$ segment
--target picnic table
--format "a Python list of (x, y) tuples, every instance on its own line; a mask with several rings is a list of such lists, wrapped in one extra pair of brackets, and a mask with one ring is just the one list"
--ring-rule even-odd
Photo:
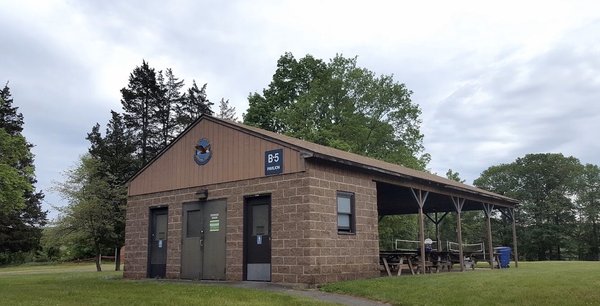
[(436, 273), (446, 270), (446, 271), (450, 271), (452, 267), (451, 253), (446, 251), (441, 251), (433, 250), (429, 252), (426, 252), (425, 271), (421, 271), (420, 254), (417, 250), (396, 250), (392, 251), (380, 251), (380, 262), (383, 266), (388, 276), (393, 276), (392, 272), (396, 272), (396, 275), (401, 275), (402, 270), (409, 270), (413, 275), (428, 272), (432, 273), (434, 268)]
[(414, 276), (417, 266), (416, 268), (413, 258), (419, 254), (415, 251), (401, 250), (395, 250), (393, 251), (380, 251), (380, 261), (382, 265), (383, 265), (388, 276), (392, 276), (392, 271), (397, 270), (397, 275), (401, 275), (403, 268), (404, 270), (408, 269)]

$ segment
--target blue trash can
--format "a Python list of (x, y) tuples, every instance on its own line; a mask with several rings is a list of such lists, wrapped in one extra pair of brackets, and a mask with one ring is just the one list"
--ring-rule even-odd
[(496, 247), (495, 250), (499, 255), (499, 267), (502, 268), (509, 268), (510, 259), (511, 255), (511, 248), (509, 247)]

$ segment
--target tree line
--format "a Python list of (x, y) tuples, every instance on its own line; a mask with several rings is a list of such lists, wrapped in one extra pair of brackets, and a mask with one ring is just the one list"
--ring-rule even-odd
[[(492, 166), (485, 170), (473, 183), (477, 187), (517, 199), (520, 203), (515, 210), (519, 254), (520, 260), (600, 260), (600, 167), (593, 164), (583, 164), (577, 158), (557, 153), (536, 153), (523, 156), (510, 163)], [(394, 239), (416, 240), (418, 231), (416, 216), (386, 216), (380, 223), (380, 246), (384, 249), (393, 248)], [(487, 243), (487, 232), (484, 213), (480, 211), (468, 211), (462, 213), (462, 235), (465, 243)], [(497, 211), (492, 217), (492, 239), (495, 246), (513, 246), (511, 219)], [(446, 216), (440, 225), (440, 241), (456, 241), (456, 214), (452, 213)], [(426, 236), (435, 237), (435, 225), (426, 219)], [(459, 173), (449, 170), (446, 174), (447, 178), (461, 182)]]
[[(475, 186), (520, 200), (520, 205), (516, 211), (517, 230), (519, 234), (519, 253), (526, 260), (562, 260), (567, 259), (590, 260), (600, 260), (600, 239), (599, 235), (600, 209), (600, 168), (593, 164), (582, 164), (577, 158), (556, 153), (543, 153), (539, 154), (528, 154), (510, 163), (493, 166), (484, 171), (474, 183)], [(499, 240), (508, 243), (511, 239), (507, 229), (496, 232)]]
[[(220, 100), (216, 115), (206, 94), (207, 83), (199, 87), (194, 80), (186, 90), (184, 81), (176, 77), (170, 68), (159, 72), (143, 60), (129, 75), (128, 84), (121, 89), (121, 111), (111, 111), (111, 116), (104, 129), (97, 122), (86, 136), (89, 143), (88, 153), (82, 156), (76, 166), (65, 173), (65, 180), (54, 187), (68, 201), (55, 225), (46, 228), (42, 240), (48, 257), (77, 258), (93, 254), (100, 270), (100, 255), (117, 251), (117, 270), (120, 247), (124, 244), (126, 192), (125, 182), (163, 149), (203, 113), (235, 121), (235, 110), (224, 98)], [(320, 144), (425, 171), (431, 156), (424, 150), (419, 106), (411, 100), (412, 92), (402, 83), (395, 81), (393, 75), (380, 75), (357, 65), (357, 59), (337, 55), (328, 62), (308, 55), (298, 60), (289, 52), (279, 58), (271, 83), (260, 92), (251, 93), (248, 97), (249, 107), (243, 117), (243, 123)], [(512, 163), (493, 166), (484, 171), (474, 183), (478, 187), (518, 199), (521, 203), (517, 210), (517, 221), (520, 253), (524, 259), (537, 260), (574, 258), (598, 261), (598, 225), (600, 210), (600, 172), (597, 165), (582, 165), (576, 158), (555, 154), (529, 154)], [(34, 191), (33, 158), (29, 150), (31, 146), (21, 137), (22, 118), (11, 105), (10, 95), (3, 92), (1, 146), (13, 148), (14, 154), (2, 154), (2, 164), (13, 165), (10, 171), (0, 168), (3, 174), (3, 184), (12, 184), (14, 193), (2, 192), (2, 216), (12, 210), (11, 219), (19, 219), (38, 235), (31, 248), (39, 248), (41, 228), (45, 223), (45, 214), (38, 206), (44, 194)], [(417, 237), (416, 216), (386, 216), (379, 223), (381, 249), (389, 248), (393, 238)], [(482, 211), (464, 212), (462, 222), (464, 242), (480, 242), (486, 239)], [(494, 242), (511, 246), (510, 225), (502, 214), (493, 217)], [(455, 216), (450, 213), (441, 224), (442, 239), (455, 241)], [(447, 178), (462, 182), (459, 173), (449, 170)], [(430, 222), (427, 227), (429, 237), (434, 231)], [(37, 217), (28, 222), (30, 214)], [(23, 245), (15, 249), (27, 250)]]

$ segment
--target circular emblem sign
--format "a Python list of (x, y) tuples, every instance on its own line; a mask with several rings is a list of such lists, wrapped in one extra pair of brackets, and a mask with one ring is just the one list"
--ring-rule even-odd
[(208, 140), (204, 138), (200, 139), (195, 147), (196, 151), (195, 150), (194, 161), (199, 165), (205, 165), (210, 159), (212, 155), (211, 148), (210, 149), (211, 146)]

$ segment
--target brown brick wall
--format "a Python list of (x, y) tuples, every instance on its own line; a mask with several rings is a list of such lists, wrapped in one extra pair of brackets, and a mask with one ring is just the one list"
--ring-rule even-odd
[[(128, 201), (126, 231), (125, 278), (145, 278), (147, 270), (149, 208), (168, 205), (169, 221), (167, 252), (167, 278), (179, 278), (180, 271), (182, 222), (182, 203), (196, 200), (196, 190), (209, 189), (209, 199), (227, 199), (226, 268), (226, 279), (231, 280), (243, 280), (243, 210), (244, 196), (259, 194), (271, 194), (272, 206), (272, 282), (316, 284), (351, 279), (373, 277), (379, 275), (378, 254), (378, 242), (376, 186), (371, 176), (339, 167), (313, 161), (307, 163), (307, 172), (261, 178), (130, 197)], [(356, 234), (346, 235), (337, 233), (337, 212), (336, 191), (346, 191), (355, 193)]]
[[(332, 166), (324, 162), (312, 162), (306, 164), (310, 179), (308, 191), (308, 205), (310, 209), (308, 225), (310, 230), (309, 248), (304, 252), (310, 254), (306, 260), (312, 264), (304, 267), (304, 274), (299, 281), (303, 283), (322, 283), (353, 279), (374, 277), (379, 275), (379, 255), (377, 197), (376, 186), (372, 176), (338, 166)], [(338, 234), (337, 227), (337, 191), (353, 192), (355, 196), (355, 210), (356, 232), (352, 234)]]
[(144, 278), (147, 274), (149, 211), (151, 207), (168, 206), (169, 220), (167, 248), (167, 278), (179, 278), (180, 271), (182, 231), (182, 203), (197, 200), (196, 191), (205, 188), (209, 190), (209, 199), (227, 199), (226, 268), (226, 279), (231, 280), (243, 280), (243, 210), (244, 196), (260, 194), (271, 194), (272, 208), (272, 282), (298, 282), (298, 274), (302, 274), (304, 261), (298, 259), (298, 254), (302, 254), (303, 246), (308, 245), (307, 239), (309, 235), (307, 226), (308, 208), (304, 203), (306, 197), (309, 180), (305, 171), (300, 173), (218, 184), (193, 188), (130, 197), (128, 200), (126, 230), (126, 247), (124, 275), (127, 278)]

